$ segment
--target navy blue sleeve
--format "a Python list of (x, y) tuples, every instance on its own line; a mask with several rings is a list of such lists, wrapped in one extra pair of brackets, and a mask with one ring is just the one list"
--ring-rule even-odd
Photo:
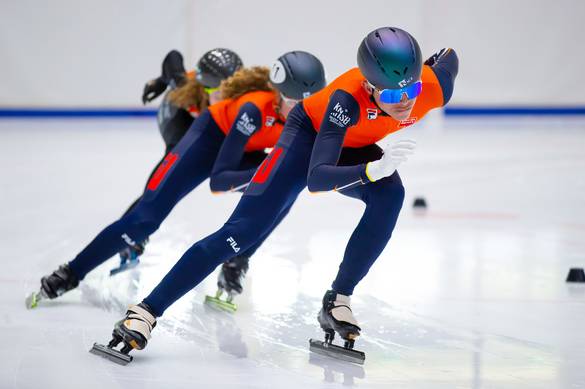
[(341, 190), (369, 182), (365, 174), (365, 163), (353, 166), (337, 166), (347, 129), (357, 124), (359, 119), (359, 105), (353, 96), (342, 90), (336, 90), (331, 97), (322, 121), (312, 152), (307, 180), (309, 192), (336, 190)]
[(458, 73), (459, 62), (457, 54), (453, 49), (449, 48), (450, 49), (443, 49), (439, 52), (435, 54), (425, 61), (425, 64), (430, 66), (435, 74), (441, 86), (443, 94), (443, 105), (446, 105), (449, 101), (453, 93), (455, 79)]
[(246, 145), (249, 139), (256, 130), (262, 127), (262, 116), (258, 107), (252, 103), (248, 102), (241, 107), (228, 134), (223, 142), (211, 172), (210, 183), (211, 190), (215, 192), (226, 191), (243, 190), (251, 180), (256, 168), (242, 170), (238, 170), (242, 161)]

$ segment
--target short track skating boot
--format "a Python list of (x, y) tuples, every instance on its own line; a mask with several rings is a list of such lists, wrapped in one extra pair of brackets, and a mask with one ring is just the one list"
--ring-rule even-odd
[(110, 270), (110, 276), (117, 274), (124, 271), (136, 267), (140, 262), (139, 257), (144, 253), (145, 247), (148, 242), (148, 238), (142, 242), (137, 243), (132, 245), (129, 245), (121, 251), (119, 252), (120, 262), (119, 266)]
[(56, 298), (66, 292), (75, 288), (79, 285), (79, 278), (73, 273), (68, 264), (65, 264), (60, 266), (57, 270), (41, 279), (41, 287), (38, 292), (34, 292), (27, 297), (25, 301), (26, 307), (29, 309), (35, 308), (41, 300)]
[[(90, 352), (106, 358), (116, 363), (125, 365), (132, 361), (133, 357), (128, 354), (133, 349), (143, 350), (151, 337), (151, 331), (156, 325), (156, 319), (150, 308), (144, 303), (128, 307), (125, 318), (116, 323), (112, 335), (112, 339), (107, 346), (95, 342)], [(120, 350), (114, 349), (119, 343), (124, 343)]]
[[(237, 256), (225, 262), (222, 266), (217, 282), (218, 288), (215, 296), (206, 296), (205, 303), (214, 307), (230, 312), (235, 312), (237, 309), (237, 305), (233, 301), (234, 296), (242, 293), (243, 289), (243, 281), (248, 270), (249, 266), (249, 258), (244, 256)], [(225, 293), (228, 295), (224, 301), (221, 297)]]
[[(328, 290), (323, 297), (322, 307), (318, 315), (318, 321), (325, 334), (325, 341), (321, 341), (310, 339), (310, 350), (314, 352), (354, 363), (363, 364), (365, 360), (365, 353), (353, 349), (355, 340), (360, 334), (361, 329), (358, 324), (354, 316), (350, 307), (350, 297), (345, 295), (340, 294), (332, 290)], [(345, 342), (343, 347), (332, 344), (336, 332)]]

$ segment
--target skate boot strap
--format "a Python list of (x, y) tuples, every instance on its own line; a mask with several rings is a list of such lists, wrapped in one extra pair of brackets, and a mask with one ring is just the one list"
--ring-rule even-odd
[(360, 328), (355, 318), (349, 305), (350, 303), (350, 297), (348, 296), (337, 293), (336, 298), (332, 303), (333, 306), (330, 309), (330, 313), (336, 321), (341, 322), (345, 322)]
[(138, 332), (144, 336), (147, 340), (151, 338), (150, 334), (152, 330), (156, 324), (156, 318), (149, 312), (145, 309), (137, 305), (133, 305), (128, 308), (127, 316), (124, 321), (124, 325), (127, 329)]

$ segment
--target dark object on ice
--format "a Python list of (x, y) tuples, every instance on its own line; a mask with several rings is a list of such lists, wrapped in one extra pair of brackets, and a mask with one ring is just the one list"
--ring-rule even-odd
[(413, 208), (416, 209), (427, 209), (427, 203), (424, 197), (418, 197), (414, 199)]
[(345, 340), (345, 347), (338, 346), (332, 343), (335, 334), (333, 333), (326, 333), (325, 341), (321, 341), (313, 339), (309, 339), (310, 346), (309, 344), (310, 351), (323, 355), (337, 359), (362, 365), (365, 360), (365, 353), (361, 351), (355, 350), (353, 348), (354, 340)]
[(95, 342), (90, 352), (90, 353), (101, 356), (111, 361), (121, 365), (126, 365), (132, 361), (133, 357), (128, 354), (132, 347), (126, 345), (119, 351), (113, 348), (119, 343), (114, 339), (106, 346), (96, 343)]
[(569, 272), (567, 277), (566, 282), (585, 283), (585, 273), (583, 269), (584, 268), (571, 268)]

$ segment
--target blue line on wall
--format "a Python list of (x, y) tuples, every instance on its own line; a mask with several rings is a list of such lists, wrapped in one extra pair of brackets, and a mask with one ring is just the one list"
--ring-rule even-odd
[[(0, 118), (109, 118), (152, 117), (156, 117), (156, 109), (114, 109), (90, 108), (0, 108)], [(445, 108), (445, 116), (529, 116), (533, 115), (538, 116), (556, 116), (585, 115), (585, 106), (549, 107), (542, 106), (540, 107), (509, 107), (503, 106), (499, 107), (487, 106), (449, 106)]]
[(156, 117), (156, 109), (97, 109), (89, 108), (85, 109), (81, 108), (62, 109), (44, 108), (40, 109), (32, 108), (0, 108), (0, 118), (112, 118), (135, 117)]

